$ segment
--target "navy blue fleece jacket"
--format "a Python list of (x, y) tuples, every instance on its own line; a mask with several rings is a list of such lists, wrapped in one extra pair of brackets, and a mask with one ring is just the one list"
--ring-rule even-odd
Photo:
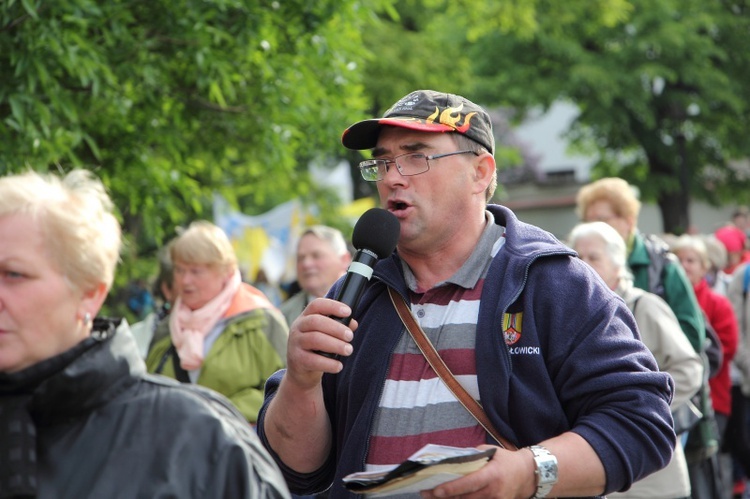
[[(506, 227), (506, 242), (492, 263), (483, 289), (476, 333), (476, 362), (481, 403), (498, 431), (521, 448), (569, 431), (578, 433), (594, 448), (603, 463), (607, 478), (606, 493), (622, 490), (640, 478), (665, 466), (671, 459), (675, 441), (669, 405), (674, 385), (669, 374), (659, 372), (654, 358), (640, 340), (635, 321), (625, 305), (575, 253), (544, 230), (519, 221), (508, 208), (490, 204), (496, 223)], [(354, 314), (360, 325), (352, 342), (355, 353), (342, 360), (345, 368), (337, 375), (324, 375), (323, 384), (326, 406), (332, 424), (334, 440), (333, 451), (327, 463), (314, 473), (300, 474), (278, 462), (293, 493), (309, 493), (327, 488), (333, 482), (329, 498), (350, 496), (341, 483), (342, 476), (364, 469), (372, 423), (387, 373), (390, 355), (404, 329), (388, 295), (386, 286), (391, 286), (405, 296), (409, 296), (397, 254), (376, 263), (374, 275)], [(257, 428), (262, 441), (273, 454), (264, 434), (265, 411), (285, 371), (280, 371), (267, 380), (266, 397)], [(501, 322), (505, 313), (522, 314), (519, 340), (507, 345)], [(335, 296), (335, 287), (328, 296)]]

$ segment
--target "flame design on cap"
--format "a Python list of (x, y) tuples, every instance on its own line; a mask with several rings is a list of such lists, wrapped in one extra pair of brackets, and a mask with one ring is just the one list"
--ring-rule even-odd
[[(465, 133), (471, 126), (471, 119), (478, 113), (474, 112), (471, 112), (465, 115), (460, 114), (464, 104), (454, 108), (451, 107), (447, 108), (441, 112), (437, 106), (434, 112), (424, 120), (428, 123), (435, 123), (436, 118), (439, 118), (438, 123), (448, 126), (461, 133)], [(457, 124), (463, 121), (462, 125)]]

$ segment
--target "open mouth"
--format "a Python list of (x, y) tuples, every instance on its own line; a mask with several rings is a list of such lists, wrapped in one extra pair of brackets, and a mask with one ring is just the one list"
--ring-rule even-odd
[(410, 207), (409, 206), (406, 202), (400, 201), (392, 201), (388, 203), (388, 209), (393, 212), (397, 212), (405, 210)]

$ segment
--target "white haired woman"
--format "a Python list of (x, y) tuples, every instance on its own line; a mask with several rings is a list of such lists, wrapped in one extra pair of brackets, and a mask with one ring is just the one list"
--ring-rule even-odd
[(195, 221), (170, 244), (170, 255), (173, 266), (173, 291), (177, 297), (172, 312), (157, 328), (155, 339), (146, 361), (149, 371), (166, 375), (184, 382), (198, 384), (215, 390), (229, 398), (250, 423), (255, 423), (262, 402), (265, 381), (272, 374), (285, 366), (288, 327), (283, 316), (262, 292), (241, 280), (235, 253), (230, 241), (222, 229), (207, 221)]
[(67, 498), (98, 497), (205, 497), (210, 490), (215, 497), (286, 497), (288, 493), (279, 472), (241, 416), (225, 398), (206, 390), (184, 387), (165, 378), (149, 377), (131, 335), (117, 331), (113, 320), (95, 319), (111, 287), (120, 248), (120, 227), (112, 212), (113, 206), (101, 182), (87, 171), (75, 170), (63, 177), (29, 172), (0, 178), (0, 401), (0, 498), (43, 497)]
[[(617, 231), (606, 223), (600, 221), (576, 225), (569, 236), (568, 243), (600, 276), (608, 287), (624, 300), (634, 315), (643, 341), (654, 356), (660, 369), (670, 374), (675, 382), (674, 398), (671, 406), (673, 410), (687, 402), (700, 389), (703, 373), (703, 366), (700, 358), (684, 334), (676, 317), (667, 303), (656, 295), (634, 287), (627, 265), (627, 256), (625, 242)], [(667, 467), (634, 484), (629, 491), (610, 495), (615, 497), (667, 499), (686, 498), (690, 496), (691, 488), (682, 442), (678, 439), (673, 459)]]

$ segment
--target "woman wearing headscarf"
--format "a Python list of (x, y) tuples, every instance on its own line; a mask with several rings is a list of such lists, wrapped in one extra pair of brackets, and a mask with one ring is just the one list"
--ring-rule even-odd
[(250, 423), (255, 423), (263, 398), (263, 390), (266, 379), (285, 365), (288, 328), (284, 317), (261, 291), (247, 283), (242, 282), (234, 250), (226, 234), (218, 226), (206, 221), (195, 221), (170, 244), (170, 255), (173, 267), (173, 288), (176, 298), (172, 312), (157, 328), (156, 337), (146, 361), (149, 371), (166, 375), (187, 383), (192, 383), (208, 387), (228, 397)]
[[(606, 223), (598, 221), (576, 225), (569, 236), (568, 243), (599, 275), (610, 289), (623, 298), (635, 317), (642, 340), (655, 357), (660, 370), (667, 372), (674, 378), (675, 389), (671, 407), (673, 411), (688, 401), (702, 387), (703, 367), (701, 360), (682, 331), (678, 320), (667, 303), (658, 296), (635, 287), (628, 269), (625, 242), (617, 231)], [(637, 482), (626, 492), (612, 494), (607, 497), (649, 499), (674, 499), (691, 497), (690, 479), (682, 442), (678, 435), (673, 459), (665, 468)]]
[(63, 177), (30, 173), (0, 177), (0, 498), (163, 497), (289, 497), (279, 471), (241, 415), (224, 397), (208, 390), (180, 385), (170, 379), (148, 375), (132, 335), (117, 330), (115, 321), (96, 317), (112, 284), (121, 242), (120, 228), (102, 183), (87, 171), (76, 170)]

